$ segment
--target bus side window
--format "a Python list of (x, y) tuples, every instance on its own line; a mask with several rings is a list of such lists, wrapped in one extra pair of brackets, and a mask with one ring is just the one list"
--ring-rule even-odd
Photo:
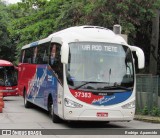
[(39, 45), (38, 48), (38, 55), (37, 55), (38, 57), (37, 61), (38, 59), (37, 63), (40, 64), (48, 64), (48, 62), (49, 58), (48, 60), (49, 56), (48, 55), (49, 43), (44, 43), (46, 44)]
[(60, 80), (61, 84), (63, 84), (63, 64), (61, 62), (61, 54), (60, 56), (61, 45), (54, 43), (52, 43), (50, 49), (50, 60), (49, 61), (50, 65), (55, 73), (58, 75), (58, 79)]
[(21, 53), (21, 55), (20, 62), (23, 63), (24, 63), (25, 54), (25, 50), (24, 49)]
[(35, 64), (37, 63), (37, 56), (38, 48), (36, 46), (33, 50), (33, 54), (32, 63)]
[(33, 51), (32, 53), (33, 49), (34, 48), (29, 48), (25, 50), (25, 55), (23, 61), (23, 63), (31, 63), (32, 55), (33, 57)]
[(53, 65), (54, 65), (55, 61), (56, 51), (57, 47), (56, 44), (53, 44), (50, 49), (51, 53), (50, 51), (50, 64)]

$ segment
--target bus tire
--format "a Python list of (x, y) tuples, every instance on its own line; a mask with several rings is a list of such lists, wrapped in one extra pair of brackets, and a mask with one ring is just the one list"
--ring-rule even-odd
[(49, 97), (48, 100), (48, 107), (49, 115), (51, 118), (54, 124), (55, 123), (60, 123), (61, 121), (61, 120), (54, 112), (53, 106), (53, 102), (52, 98)]
[(24, 100), (24, 104), (25, 108), (30, 108), (31, 107), (31, 103), (27, 101), (27, 94), (25, 89), (23, 94)]

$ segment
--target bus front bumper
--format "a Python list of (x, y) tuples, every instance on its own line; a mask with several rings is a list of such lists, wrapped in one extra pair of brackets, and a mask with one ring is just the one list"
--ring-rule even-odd
[(129, 121), (133, 120), (135, 112), (135, 109), (134, 108), (130, 109), (116, 110), (97, 109), (90, 109), (86, 110), (88, 109), (82, 111), (81, 113), (80, 110), (74, 110), (76, 109), (72, 110), (72, 109), (66, 111), (64, 115), (64, 119), (67, 120), (88, 121)]
[(19, 94), (17, 89), (12, 89), (14, 90), (0, 90), (0, 92), (4, 93), (3, 94), (3, 97), (10, 96), (18, 96)]

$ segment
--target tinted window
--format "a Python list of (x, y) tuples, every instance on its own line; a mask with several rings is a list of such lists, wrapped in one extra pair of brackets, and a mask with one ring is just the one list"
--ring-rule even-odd
[(35, 47), (31, 49), (33, 49), (32, 53), (33, 51), (32, 62), (30, 63), (36, 64), (38, 61), (37, 55), (38, 51), (39, 48)]
[(62, 83), (63, 81), (63, 64), (61, 62), (61, 57), (60, 53), (61, 49), (61, 45), (54, 43), (52, 43), (50, 47), (50, 54), (49, 58), (50, 56), (49, 63), (50, 64), (52, 68), (58, 76), (59, 81), (60, 79), (61, 84), (64, 84)]
[(44, 43), (46, 44), (42, 44), (36, 47), (26, 48), (28, 49), (22, 50), (21, 55), (21, 59), (19, 60), (23, 63), (38, 64), (48, 64), (49, 60), (49, 49), (50, 43)]
[(0, 86), (13, 86), (17, 85), (17, 72), (13, 66), (7, 66), (5, 67), (0, 67)]
[(37, 57), (38, 55), (37, 63), (40, 64), (48, 64), (49, 58), (49, 49), (50, 43), (46, 43), (44, 44), (43, 44), (39, 46), (38, 47), (38, 54)]
[(33, 49), (34, 48), (27, 48), (29, 49), (25, 49), (22, 54), (22, 62), (25, 63), (31, 63), (32, 62), (33, 52), (32, 53)]

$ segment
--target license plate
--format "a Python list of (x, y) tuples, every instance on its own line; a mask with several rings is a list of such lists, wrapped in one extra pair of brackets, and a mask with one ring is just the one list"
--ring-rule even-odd
[(97, 112), (97, 117), (108, 117), (108, 113), (106, 112)]

